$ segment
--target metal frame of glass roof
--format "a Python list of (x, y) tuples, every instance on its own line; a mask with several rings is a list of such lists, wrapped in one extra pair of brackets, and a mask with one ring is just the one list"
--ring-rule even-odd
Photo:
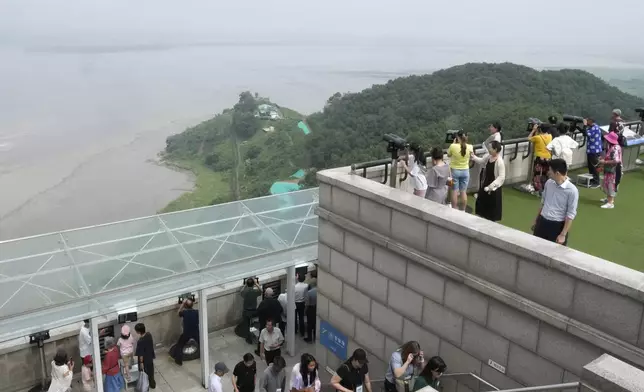
[(314, 212), (318, 202), (318, 189), (310, 189), (301, 191), (246, 200), (77, 229), (0, 242), (0, 342), (64, 325), (169, 298), (185, 292), (208, 288), (246, 277), (270, 272), (317, 259), (317, 217)]

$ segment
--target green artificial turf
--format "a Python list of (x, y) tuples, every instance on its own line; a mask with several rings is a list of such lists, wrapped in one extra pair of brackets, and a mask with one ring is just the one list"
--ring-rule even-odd
[[(569, 246), (573, 248), (640, 271), (644, 271), (644, 169), (624, 173), (614, 209), (601, 209), (599, 200), (605, 196), (601, 189), (590, 189), (579, 187), (580, 195), (577, 216), (570, 231)], [(503, 188), (503, 217), (502, 224), (529, 233), (539, 207), (538, 197), (510, 188)], [(470, 198), (470, 204), (473, 205), (474, 198)], [(573, 173), (571, 179), (577, 178)]]

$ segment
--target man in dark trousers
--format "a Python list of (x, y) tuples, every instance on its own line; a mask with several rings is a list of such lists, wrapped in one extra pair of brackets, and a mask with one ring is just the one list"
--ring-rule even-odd
[(153, 339), (150, 333), (146, 331), (145, 325), (142, 323), (135, 324), (135, 331), (139, 336), (139, 340), (138, 340), (135, 354), (137, 358), (138, 367), (139, 371), (144, 371), (148, 377), (149, 386), (152, 390), (156, 388), (156, 383), (154, 377), (154, 369), (153, 360), (155, 359), (154, 344)]
[(569, 233), (572, 223), (576, 216), (577, 212), (579, 193), (575, 185), (571, 183), (567, 175), (567, 167), (566, 162), (562, 159), (552, 159), (550, 163), (549, 171), (550, 179), (546, 182), (542, 196), (542, 204), (533, 227), (533, 232), (535, 236), (563, 245), (567, 245)]
[[(260, 332), (266, 327), (266, 321), (270, 319), (271, 320), (280, 320), (282, 312), (282, 307), (276, 297), (275, 299), (274, 293), (272, 288), (268, 288), (265, 290), (265, 294), (264, 298), (257, 308), (257, 316), (259, 320)], [(258, 342), (256, 353), (258, 355), (260, 355), (260, 343)]]
[(592, 118), (589, 118), (584, 121), (586, 128), (585, 130), (587, 138), (586, 142), (587, 148), (587, 165), (589, 173), (593, 176), (593, 178), (590, 183), (591, 187), (596, 188), (600, 187), (600, 177), (597, 168), (599, 163), (599, 159), (602, 153), (603, 145), (603, 138), (601, 129)]
[(199, 342), (199, 319), (198, 310), (194, 309), (192, 299), (186, 298), (179, 307), (178, 315), (183, 321), (183, 330), (174, 348), (170, 354), (174, 359), (177, 365), (181, 366), (183, 362), (183, 350), (186, 343), (191, 339), (193, 339), (197, 342)]
[(305, 319), (304, 321), (306, 306), (307, 294), (309, 286), (305, 281), (305, 274), (297, 274), (297, 282), (294, 289), (294, 296), (296, 308), (295, 329), (296, 334), (299, 332), (302, 337), (306, 336), (305, 335)]
[(248, 278), (245, 285), (241, 290), (240, 294), (243, 299), (243, 331), (241, 331), (247, 343), (252, 344), (250, 329), (252, 319), (256, 316), (257, 310), (257, 299), (261, 294), (261, 289), (256, 278)]
[[(309, 343), (312, 343), (315, 339), (316, 320), (317, 300), (317, 279), (313, 280), (309, 284), (309, 289), (307, 293), (306, 308), (306, 317), (307, 321), (306, 326), (307, 335), (304, 340)], [(311, 274), (315, 273), (315, 278), (317, 278), (317, 271), (313, 271)]]

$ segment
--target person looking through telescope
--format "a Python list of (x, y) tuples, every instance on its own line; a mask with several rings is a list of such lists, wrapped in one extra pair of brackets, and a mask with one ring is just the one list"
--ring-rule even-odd
[(401, 162), (405, 170), (411, 178), (411, 182), (414, 188), (414, 194), (424, 198), (428, 187), (426, 176), (427, 170), (424, 156), (424, 152), (420, 146), (414, 143), (410, 145), (410, 152), (399, 158), (399, 162)]

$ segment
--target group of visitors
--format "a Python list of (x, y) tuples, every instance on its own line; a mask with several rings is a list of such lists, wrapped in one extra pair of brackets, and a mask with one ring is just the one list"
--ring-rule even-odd
[[(257, 384), (257, 365), (252, 354), (247, 352), (240, 362), (235, 365), (232, 376), (232, 384), (234, 392), (254, 392), (258, 386), (259, 392), (320, 392), (322, 386), (319, 373), (319, 364), (313, 355), (306, 353), (302, 354), (299, 361), (292, 367), (289, 379), (288, 391), (286, 387), (286, 360), (281, 356), (276, 356), (264, 371)], [(437, 389), (440, 387), (440, 378), (446, 370), (446, 364), (442, 358), (435, 356), (426, 361), (418, 341), (409, 341), (392, 353), (384, 377), (384, 387), (386, 392), (415, 392), (427, 386)], [(358, 348), (337, 368), (330, 381), (331, 386), (339, 392), (373, 392), (369, 373), (368, 358), (365, 350)], [(225, 363), (219, 362), (214, 366), (214, 371), (210, 377), (209, 392), (223, 392), (222, 379), (229, 371)]]
[(467, 190), (470, 182), (470, 162), (479, 163), (483, 168), (480, 173), (479, 189), (476, 197), (475, 214), (493, 221), (501, 221), (502, 213), (502, 186), (505, 180), (505, 166), (502, 157), (501, 131), (503, 126), (498, 122), (489, 125), (490, 135), (483, 144), (485, 151), (483, 158), (476, 156), (472, 145), (468, 143), (468, 134), (460, 130), (455, 136), (454, 142), (448, 148), (449, 165), (444, 162), (444, 154), (441, 148), (433, 148), (430, 153), (431, 167), (425, 167), (425, 155), (421, 147), (415, 143), (410, 146), (409, 153), (401, 156), (399, 160), (410, 177), (416, 195), (441, 204), (447, 204), (448, 194), (451, 190), (451, 195), (449, 199), (451, 207), (464, 211), (468, 202)]
[[(101, 370), (104, 377), (103, 383), (105, 392), (119, 392), (125, 385), (125, 381), (131, 381), (130, 370), (132, 359), (136, 357), (140, 370), (147, 374), (149, 388), (155, 388), (156, 384), (154, 379), (153, 362), (155, 357), (153, 340), (151, 334), (147, 332), (144, 324), (140, 323), (134, 327), (139, 339), (135, 341), (127, 324), (122, 326), (120, 336), (118, 340), (110, 336), (104, 338), (104, 357), (101, 363)], [(79, 348), (81, 360), (81, 382), (83, 391), (95, 391), (95, 382), (93, 370), (94, 356), (94, 348), (88, 319), (84, 321), (79, 333)], [(51, 364), (51, 382), (48, 392), (70, 392), (73, 377), (74, 361), (67, 353), (65, 349), (61, 347), (57, 351)], [(99, 330), (100, 335), (105, 335), (105, 330)]]
[[(602, 204), (600, 208), (609, 209), (615, 208), (615, 200), (622, 175), (622, 149), (620, 143), (620, 137), (624, 130), (624, 121), (621, 117), (622, 113), (620, 109), (616, 109), (612, 111), (611, 120), (608, 131), (603, 137), (606, 142), (606, 146), (602, 141), (602, 131), (593, 119), (586, 119), (584, 123), (586, 125), (588, 142), (587, 153), (588, 169), (593, 178), (591, 182), (591, 186), (597, 188), (601, 187), (606, 196), (605, 198), (601, 199)], [(604, 173), (603, 183), (600, 185), (600, 170)]]
[[(588, 172), (592, 177), (590, 184), (590, 188), (601, 188), (607, 197), (601, 199), (603, 209), (614, 209), (614, 201), (621, 178), (622, 170), (622, 151), (619, 140), (624, 128), (624, 122), (621, 117), (621, 109), (614, 109), (611, 114), (611, 121), (606, 135), (592, 117), (583, 120), (587, 148), (586, 152)], [(562, 123), (555, 126), (543, 127), (538, 119), (531, 119), (533, 123), (533, 130), (530, 135), (529, 140), (534, 146), (535, 161), (533, 167), (533, 179), (532, 184), (535, 191), (541, 196), (549, 177), (547, 173), (552, 160), (561, 159), (566, 163), (567, 168), (571, 168), (573, 152), (580, 144), (569, 135), (570, 130), (567, 124)], [(604, 172), (603, 182), (600, 181), (600, 171)], [(556, 123), (556, 117), (550, 123)]]
[[(255, 354), (264, 357), (268, 363), (276, 356), (280, 356), (280, 349), (284, 339), (283, 333), (286, 329), (287, 311), (287, 300), (286, 293), (279, 294), (276, 299), (276, 294), (272, 288), (267, 288), (264, 292), (264, 299), (257, 306), (257, 301), (261, 294), (261, 287), (256, 279), (248, 278), (240, 293), (243, 298), (243, 320), (244, 337), (249, 344), (253, 343), (250, 329), (253, 318), (257, 317), (259, 324), (259, 337)], [(304, 273), (297, 275), (294, 290), (295, 312), (295, 332), (301, 336), (306, 342), (312, 343), (315, 339), (317, 299), (317, 271), (310, 272), (310, 278), (308, 282)]]
[[(470, 163), (476, 163), (480, 169), (478, 190), (475, 195), (476, 199), (474, 213), (482, 218), (499, 222), (502, 218), (502, 187), (505, 181), (506, 173), (502, 152), (502, 126), (498, 121), (488, 126), (490, 134), (483, 144), (484, 154), (481, 158), (475, 154), (466, 132), (460, 130), (447, 150), (449, 165), (444, 162), (442, 149), (435, 148), (430, 151), (431, 165), (426, 168), (423, 149), (417, 144), (411, 144), (408, 152), (399, 158), (403, 167), (411, 178), (414, 194), (441, 204), (446, 204), (450, 193), (449, 201), (452, 208), (465, 211), (468, 201), (467, 191), (470, 180)], [(571, 135), (569, 126), (552, 116), (545, 125), (535, 118), (530, 118), (531, 130), (528, 139), (535, 149), (531, 184), (534, 191), (543, 200), (533, 227), (533, 235), (562, 244), (567, 244), (570, 227), (576, 215), (579, 195), (577, 187), (568, 179), (568, 170), (572, 164), (573, 153), (580, 145)], [(587, 142), (587, 161), (589, 173), (592, 177), (590, 188), (601, 188), (606, 195), (601, 200), (603, 209), (612, 209), (615, 205), (615, 200), (622, 175), (622, 150), (620, 144), (620, 136), (625, 128), (620, 109), (615, 109), (612, 113), (609, 129), (605, 134), (592, 118), (585, 119), (583, 123)], [(604, 176), (600, 185), (600, 174), (603, 170)]]
[[(257, 383), (257, 366), (254, 356), (250, 353), (246, 353), (240, 362), (235, 365), (232, 376), (232, 384), (234, 392), (254, 392), (258, 386), (260, 392), (287, 392), (286, 385), (286, 360), (281, 356), (275, 356), (260, 376), (259, 383)], [(312, 355), (305, 353), (300, 356), (300, 362), (292, 367), (288, 391), (309, 392), (320, 392), (321, 384), (318, 372), (318, 363)], [(223, 392), (223, 378), (230, 370), (224, 362), (218, 362), (215, 366), (209, 380), (209, 392)]]

